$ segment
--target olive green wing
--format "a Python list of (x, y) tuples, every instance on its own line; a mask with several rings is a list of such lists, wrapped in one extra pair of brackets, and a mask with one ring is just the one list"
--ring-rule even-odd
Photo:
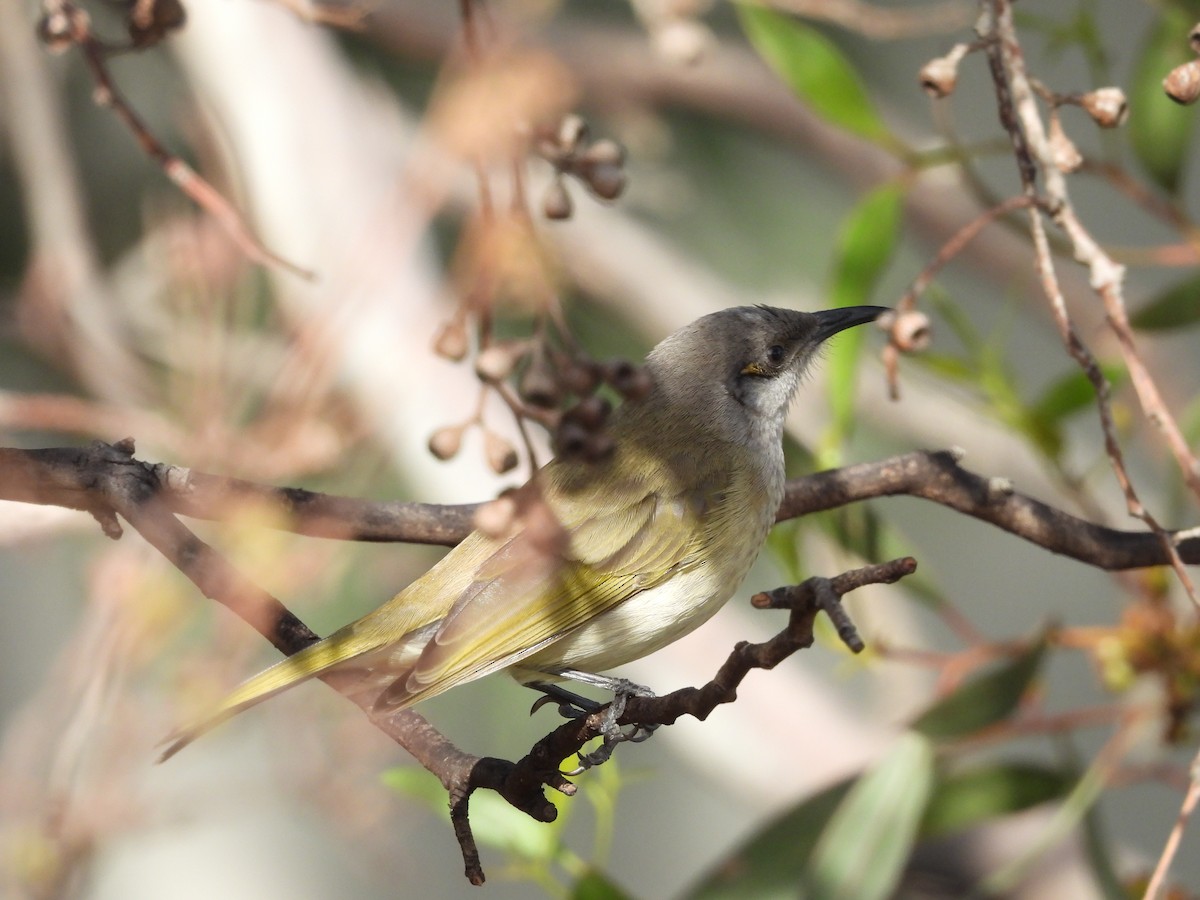
[(403, 708), (462, 683), (511, 666), (639, 592), (662, 582), (692, 563), (704, 539), (703, 519), (707, 501), (706, 493), (665, 495), (645, 489), (640, 481), (614, 485), (611, 479), (598, 478), (594, 489), (574, 491), (569, 497), (552, 488), (546, 492), (546, 500), (564, 528), (566, 539), (555, 548), (540, 544), (522, 531), (477, 568), (475, 580), (459, 598), (408, 672), (400, 676), (379, 699), (377, 709)]

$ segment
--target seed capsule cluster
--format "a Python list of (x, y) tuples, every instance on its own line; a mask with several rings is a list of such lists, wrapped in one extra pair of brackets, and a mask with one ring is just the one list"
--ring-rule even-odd
[[(1064, 106), (1074, 105), (1082, 108), (1100, 128), (1114, 128), (1123, 125), (1128, 116), (1128, 105), (1124, 92), (1118, 87), (1103, 87), (1081, 94), (1059, 94), (1034, 81), (1033, 85), (1038, 95), (1049, 106), (1047, 140), (1053, 165), (1064, 174), (1076, 171), (1084, 163), (1082, 155), (1063, 127), (1059, 110)], [(957, 85), (958, 65), (968, 54), (986, 46), (981, 42), (956, 44), (946, 55), (929, 60), (919, 71), (918, 80), (923, 90), (936, 100), (952, 95)], [(1197, 82), (1200, 83), (1200, 66), (1195, 73)]]
[[(494, 341), (475, 355), (474, 372), (486, 389), (496, 390), (519, 417), (537, 422), (551, 431), (554, 454), (596, 461), (612, 452), (612, 442), (605, 429), (613, 403), (596, 392), (605, 385), (625, 401), (638, 401), (652, 389), (652, 381), (644, 369), (625, 360), (595, 361), (577, 352), (570, 353), (540, 338)], [(440, 427), (429, 439), (429, 451), (439, 459), (447, 460), (460, 453), (465, 433), (472, 428), (482, 429), (486, 461), (498, 475), (512, 470), (520, 463), (517, 451), (507, 439), (486, 427), (479, 411), (465, 421)], [(440, 356), (456, 361), (464, 359), (470, 351), (465, 319), (455, 318), (441, 328), (435, 338), (434, 349)]]
[[(172, 32), (184, 27), (187, 16), (180, 0), (123, 0), (112, 5), (123, 9), (129, 41), (128, 46), (105, 46), (112, 50), (141, 49), (158, 44)], [(96, 40), (91, 31), (91, 20), (87, 12), (69, 2), (63, 2), (43, 14), (36, 27), (38, 37), (51, 52), (62, 53), (73, 45)]]
[(535, 136), (534, 151), (554, 167), (555, 173), (542, 198), (542, 211), (547, 218), (557, 220), (567, 219), (573, 214), (573, 202), (566, 185), (566, 178), (570, 176), (578, 180), (595, 196), (604, 200), (614, 200), (623, 192), (626, 182), (624, 151), (616, 142), (606, 138), (590, 141), (588, 124), (578, 115), (572, 114), (565, 117), (556, 130), (542, 130)]

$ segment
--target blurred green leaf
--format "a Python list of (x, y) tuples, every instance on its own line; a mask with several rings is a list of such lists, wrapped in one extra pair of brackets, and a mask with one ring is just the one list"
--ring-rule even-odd
[[(916, 363), (947, 380), (979, 390), (987, 401), (987, 412), (1026, 439), (1035, 448), (1051, 460), (1058, 460), (1064, 447), (1062, 422), (1072, 414), (1087, 408), (1096, 396), (1083, 372), (1073, 371), (1049, 386), (1037, 400), (1026, 402), (1018, 375), (1008, 360), (1008, 329), (995, 332), (986, 340), (955, 305), (935, 298), (934, 306), (966, 348), (965, 356), (925, 353), (915, 358)], [(1102, 370), (1112, 384), (1121, 384), (1128, 375), (1121, 365), (1102, 365)]]
[[(839, 234), (831, 291), (833, 306), (840, 307), (867, 304), (896, 247), (901, 219), (904, 188), (897, 184), (887, 184), (873, 191), (863, 198), (845, 220)], [(826, 363), (829, 397), (833, 419), (832, 431), (824, 443), (821, 462), (826, 465), (839, 464), (835, 449), (851, 434), (854, 421), (858, 360), (865, 335), (863, 329), (857, 327), (841, 334), (831, 343)]]
[(1014, 9), (1014, 17), (1020, 31), (1037, 31), (1045, 35), (1047, 56), (1052, 59), (1058, 59), (1068, 50), (1079, 50), (1090, 65), (1092, 83), (1103, 83), (1112, 79), (1107, 77), (1108, 57), (1104, 39), (1096, 19), (1094, 0), (1079, 3), (1079, 7), (1064, 18), (1040, 16), (1030, 10), (1019, 7)]
[[(491, 791), (477, 791), (470, 798), (470, 821), (476, 840), (480, 843), (504, 850), (526, 861), (548, 862), (556, 858), (560, 851), (561, 822), (550, 824), (536, 822)], [(401, 766), (385, 771), (381, 777), (385, 785), (398, 792), (424, 802), (448, 821), (449, 811), (445, 789), (432, 774), (417, 766)]]
[(982, 351), (984, 340), (971, 316), (965, 313), (959, 304), (953, 301), (934, 285), (926, 292), (926, 300), (933, 310), (959, 340), (970, 358), (976, 356)]
[(892, 182), (877, 188), (865, 196), (844, 220), (839, 232), (832, 290), (834, 305), (840, 307), (867, 303), (880, 277), (893, 255), (897, 241), (905, 189), (903, 185)]
[[(931, 573), (933, 568), (923, 564), (914, 574), (905, 577), (901, 583), (907, 596), (920, 602), (932, 609), (943, 609), (946, 605), (947, 601)], [(879, 535), (878, 559), (893, 559), (906, 556), (917, 556), (918, 552), (907, 536), (884, 519), (881, 523)]]
[(472, 830), (478, 842), (506, 851), (525, 861), (549, 862), (556, 859), (561, 849), (560, 840), (561, 828), (557, 822), (548, 824), (537, 822), (524, 813), (516, 809), (500, 796), (490, 791), (476, 791), (470, 797), (470, 820)]
[(574, 884), (570, 894), (571, 900), (628, 900), (629, 896), (612, 882), (606, 875), (589, 867), (586, 872)]
[(890, 753), (855, 784), (837, 809), (813, 851), (805, 879), (805, 896), (811, 900), (878, 900), (891, 897), (907, 863), (933, 784), (934, 751), (931, 742), (924, 736), (911, 732), (902, 737)]
[(1100, 806), (1092, 806), (1083, 821), (1083, 845), (1086, 859), (1090, 865), (1093, 877), (1105, 900), (1128, 900), (1129, 895), (1114, 867), (1115, 849), (1105, 837), (1100, 820)]
[(718, 865), (714, 871), (683, 896), (685, 900), (744, 900), (744, 898), (794, 900), (811, 853), (822, 831), (855, 782), (847, 779), (803, 801), (758, 831)]
[(1036, 805), (1066, 796), (1075, 783), (1077, 776), (1037, 765), (1024, 763), (1001, 763), (955, 773), (940, 782), (933, 793), (921, 824), (922, 837), (938, 837), (973, 826), (997, 817), (1024, 810)]
[(789, 433), (785, 432), (784, 439), (785, 465), (788, 479), (799, 477), (815, 470), (817, 466), (817, 461), (814, 455), (807, 446), (799, 442)]
[(1129, 132), (1132, 148), (1145, 170), (1161, 187), (1172, 193), (1178, 192), (1189, 149), (1194, 122), (1194, 108), (1181, 106), (1168, 98), (1162, 89), (1162, 79), (1175, 67), (1193, 58), (1188, 42), (1188, 34), (1196, 15), (1176, 6), (1166, 6), (1152, 26), (1135, 64), (1129, 98)]
[[(853, 509), (862, 510), (851, 516), (846, 515), (852, 508), (847, 507), (810, 514), (794, 521), (800, 524), (793, 546), (793, 552), (798, 553), (806, 527), (815, 527), (838, 546), (869, 560), (881, 560), (917, 555), (917, 551), (903, 533), (891, 525), (886, 517), (881, 517), (875, 508), (867, 504), (856, 504)], [(946, 600), (925, 568), (920, 568), (917, 572), (905, 578), (902, 583), (906, 595), (934, 609), (944, 608)], [(802, 570), (797, 577), (788, 576), (791, 583), (797, 583), (810, 575), (819, 573)], [(829, 623), (826, 617), (818, 617), (818, 628), (823, 628)]]
[[(1080, 370), (1076, 370), (1065, 375), (1048, 386), (1034, 403), (1029, 412), (1033, 417), (1046, 423), (1057, 423), (1075, 413), (1090, 407), (1096, 400), (1095, 390), (1085, 373)], [(1116, 386), (1124, 383), (1129, 375), (1122, 364), (1101, 364), (1101, 370), (1110, 384)]]
[(1006, 364), (1004, 348), (993, 344), (987, 344), (976, 361), (979, 367), (979, 385), (988, 401), (993, 415), (1006, 424), (1025, 430), (1025, 409), (1014, 375)]
[(1018, 658), (992, 671), (969, 680), (948, 696), (937, 702), (918, 718), (912, 726), (915, 730), (935, 740), (961, 737), (1005, 719), (1013, 713), (1039, 670), (1045, 653), (1046, 643), (1040, 639)]
[(888, 145), (896, 143), (876, 111), (857, 72), (833, 42), (812, 27), (762, 6), (742, 3), (736, 6), (743, 31), (757, 51), (796, 95), (800, 98), (819, 116), (837, 126), (874, 142)]
[(1200, 321), (1200, 275), (1195, 275), (1168, 288), (1135, 312), (1131, 318), (1132, 327), (1143, 330), (1160, 330), (1173, 329), (1195, 324)]
[(1062, 451), (1063, 441), (1061, 430), (1054, 421), (1037, 417), (1023, 399), (1017, 375), (1007, 363), (1007, 332), (1004, 336), (994, 337), (982, 346), (975, 361), (978, 368), (978, 385), (987, 399), (989, 413), (1011, 430), (1020, 434), (1035, 448), (1052, 460), (1058, 458)]
[(871, 560), (880, 558), (881, 531), (883, 524), (873, 508), (866, 504), (853, 504), (828, 511), (832, 535), (841, 547), (864, 559)]
[(401, 794), (423, 802), (436, 812), (443, 814), (448, 819), (449, 811), (446, 791), (436, 777), (421, 767), (408, 765), (395, 767), (384, 771), (380, 777), (383, 783), (389, 788)]
[(1200, 397), (1194, 397), (1185, 408), (1180, 418), (1180, 426), (1186, 439), (1192, 444), (1200, 443)]
[(1051, 815), (1035, 832), (1029, 835), (1018, 853), (989, 874), (979, 885), (981, 896), (1007, 896), (1013, 893), (1045, 859), (1047, 854), (1070, 836), (1087, 818), (1106, 789), (1111, 787), (1110, 762), (1102, 751), (1075, 782), (1063, 801), (1055, 806)]
[(802, 546), (804, 534), (800, 517), (776, 524), (769, 533), (766, 546), (771, 557), (779, 566), (783, 576), (789, 583), (796, 584), (804, 579), (802, 556)]
[(913, 357), (915, 363), (935, 374), (957, 383), (974, 385), (978, 379), (977, 369), (968, 361), (960, 357), (930, 351), (922, 353)]

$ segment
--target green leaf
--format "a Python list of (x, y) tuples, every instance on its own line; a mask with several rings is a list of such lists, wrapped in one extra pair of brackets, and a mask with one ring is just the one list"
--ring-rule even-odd
[(1131, 318), (1131, 323), (1135, 328), (1145, 330), (1159, 330), (1172, 329), (1195, 324), (1200, 321), (1200, 275), (1195, 275), (1168, 288), (1139, 309)]
[(628, 895), (618, 887), (604, 874), (592, 868), (588, 868), (586, 872), (574, 883), (570, 896), (574, 900), (628, 900)]
[(740, 900), (750, 897), (760, 900), (775, 898), (794, 900), (810, 855), (821, 833), (855, 782), (847, 779), (803, 801), (758, 831), (718, 865), (715, 870), (684, 895), (684, 900)]
[[(1047, 387), (1033, 405), (1029, 413), (1034, 419), (1047, 425), (1059, 422), (1075, 413), (1090, 407), (1096, 400), (1095, 388), (1084, 372), (1076, 370), (1060, 378)], [(1102, 372), (1111, 385), (1117, 386), (1124, 383), (1128, 377), (1127, 370), (1121, 364), (1101, 364)]]
[(950, 739), (967, 735), (1007, 718), (1013, 713), (1039, 670), (1045, 653), (1046, 644), (1043, 638), (1018, 658), (992, 671), (968, 681), (951, 694), (934, 704), (913, 723), (913, 729), (933, 739)]
[(1129, 102), (1129, 120), (1130, 142), (1137, 157), (1148, 174), (1165, 190), (1174, 193), (1179, 189), (1184, 166), (1189, 156), (1189, 147), (1194, 121), (1194, 109), (1181, 106), (1168, 98), (1162, 89), (1162, 79), (1175, 67), (1192, 59), (1187, 37), (1196, 16), (1177, 6), (1165, 8), (1151, 29), (1134, 67)]
[(910, 855), (933, 783), (934, 750), (931, 742), (922, 735), (910, 732), (904, 736), (887, 756), (855, 784), (832, 817), (813, 852), (805, 879), (806, 897), (815, 900), (882, 900), (892, 896)]
[(1099, 83), (1112, 80), (1107, 77), (1108, 61), (1106, 42), (1096, 18), (1094, 1), (1080, 4), (1073, 14), (1063, 18), (1037, 15), (1029, 10), (1018, 7), (1014, 9), (1014, 18), (1019, 31), (1036, 31), (1045, 36), (1047, 59), (1057, 61), (1069, 50), (1077, 50), (1087, 61), (1093, 81)]
[[(873, 191), (863, 198), (843, 223), (838, 239), (831, 291), (834, 306), (839, 307), (867, 304), (876, 285), (893, 255), (898, 239), (904, 189), (899, 184), (887, 184)], [(826, 438), (822, 463), (835, 466), (840, 460), (830, 457), (831, 448), (837, 448), (852, 432), (855, 409), (858, 359), (864, 338), (863, 329), (851, 329), (831, 341), (826, 366), (828, 373), (829, 397), (833, 418), (833, 432)]]
[(815, 29), (799, 21), (758, 5), (743, 3), (736, 6), (743, 31), (757, 51), (796, 95), (808, 105), (814, 113), (832, 124), (877, 143), (892, 145), (897, 143), (876, 112), (856, 71), (835, 44)]
[[(793, 521), (801, 523), (793, 550), (796, 554), (807, 528), (814, 527), (840, 547), (866, 559), (890, 559), (916, 555), (917, 551), (904, 535), (883, 518), (868, 504), (858, 504), (853, 507), (846, 507), (809, 514)], [(945, 598), (925, 569), (919, 568), (917, 572), (903, 579), (903, 588), (909, 597), (932, 609), (943, 609), (946, 605)], [(798, 583), (812, 573), (802, 570), (793, 576), (789, 570), (785, 570), (790, 583)], [(823, 629), (828, 623), (827, 617), (818, 617), (818, 627)]]
[(999, 763), (956, 773), (945, 778), (937, 787), (925, 812), (921, 827), (922, 836), (927, 838), (943, 836), (1001, 816), (1021, 811), (1036, 805), (1066, 796), (1073, 786), (1077, 776), (1028, 763)]

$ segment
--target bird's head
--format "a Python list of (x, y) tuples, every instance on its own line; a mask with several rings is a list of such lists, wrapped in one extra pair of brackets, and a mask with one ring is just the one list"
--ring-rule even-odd
[(873, 320), (888, 309), (874, 306), (854, 306), (816, 312), (807, 312), (763, 306), (734, 307), (701, 317), (663, 340), (647, 357), (647, 368), (656, 385), (649, 402), (669, 403), (675, 413), (710, 421), (723, 430), (732, 428), (731, 437), (744, 433), (748, 425), (780, 425), (804, 373), (824, 341), (841, 331)]

